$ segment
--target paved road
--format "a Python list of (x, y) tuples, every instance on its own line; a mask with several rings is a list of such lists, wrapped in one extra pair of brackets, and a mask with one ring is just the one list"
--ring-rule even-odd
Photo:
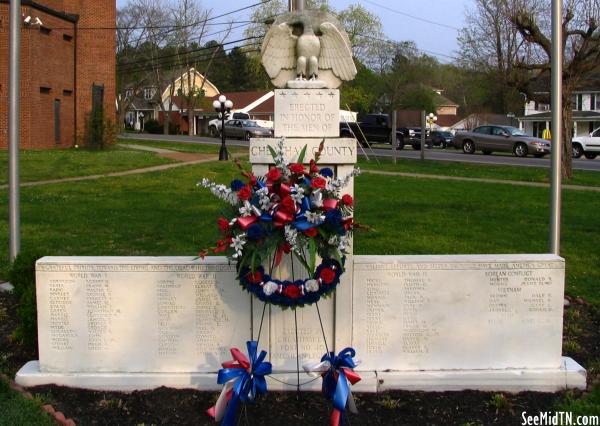
[[(449, 149), (443, 150), (436, 148), (434, 149), (427, 149), (425, 154), (426, 158), (431, 160), (486, 164), (521, 166), (526, 167), (550, 167), (550, 158), (536, 158), (532, 157), (522, 158), (506, 155), (484, 155), (479, 153), (471, 155), (463, 154), (461, 150)], [(189, 143), (220, 144), (220, 140), (215, 138), (201, 137), (195, 137), (176, 135), (159, 135), (126, 133), (120, 136), (123, 138), (154, 141), (163, 141)], [(588, 160), (583, 159), (573, 159), (573, 168), (579, 170), (600, 171), (600, 158), (593, 160)], [(420, 151), (416, 151), (409, 147), (397, 152), (398, 158), (410, 158), (415, 159), (420, 158)], [(365, 148), (367, 156), (375, 155), (381, 157), (391, 157), (393, 152), (389, 149), (374, 148), (371, 150)], [(248, 146), (248, 142), (237, 140), (227, 140), (227, 145), (232, 146)], [(359, 156), (363, 151), (359, 150)]]

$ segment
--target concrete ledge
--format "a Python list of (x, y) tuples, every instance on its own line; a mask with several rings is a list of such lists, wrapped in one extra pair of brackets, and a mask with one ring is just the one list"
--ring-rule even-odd
[[(556, 369), (534, 369), (427, 371), (397, 371), (387, 372), (359, 371), (362, 380), (351, 388), (353, 392), (366, 392), (370, 393), (394, 390), (425, 391), (433, 392), (470, 390), (516, 392), (525, 391), (553, 392), (569, 389), (586, 389), (586, 370), (571, 358), (563, 357), (561, 367)], [(152, 389), (163, 386), (181, 389), (191, 388), (206, 391), (217, 391), (222, 388), (217, 383), (217, 375), (212, 373), (50, 373), (40, 372), (38, 361), (30, 361), (17, 372), (15, 380), (17, 384), (27, 387), (52, 384), (86, 389), (129, 392), (136, 390)], [(296, 391), (297, 377), (295, 373), (277, 373), (267, 379), (270, 391)], [(301, 391), (321, 391), (321, 378), (315, 380), (301, 371), (300, 377)]]
[(567, 389), (586, 389), (586, 370), (571, 358), (563, 357), (561, 367), (556, 369), (514, 369), (498, 370), (410, 371), (378, 372), (379, 385), (378, 392), (391, 390), (428, 391), (457, 391), (471, 389), (471, 390), (517, 392), (526, 391), (555, 392)]

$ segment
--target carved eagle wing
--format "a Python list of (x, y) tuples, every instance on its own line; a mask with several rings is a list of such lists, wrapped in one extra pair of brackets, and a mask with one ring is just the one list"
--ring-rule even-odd
[(319, 68), (326, 69), (331, 69), (334, 74), (343, 81), (350, 81), (357, 75), (357, 70), (352, 57), (352, 52), (348, 41), (335, 25), (329, 22), (324, 22), (319, 26), (322, 33), (321, 39), (321, 51), (319, 61)]
[(282, 69), (293, 69), (295, 66), (295, 54), (296, 42), (298, 37), (292, 34), (292, 27), (282, 22), (281, 24), (272, 26), (267, 33), (261, 48), (262, 62), (269, 77), (273, 79), (276, 78)]

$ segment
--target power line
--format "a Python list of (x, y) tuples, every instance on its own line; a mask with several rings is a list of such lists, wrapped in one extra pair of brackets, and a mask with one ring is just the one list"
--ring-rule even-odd
[(138, 61), (134, 61), (118, 65), (119, 70), (123, 71), (128, 69), (130, 66), (146, 62), (162, 60), (166, 58), (178, 57), (184, 55), (188, 55), (191, 53), (195, 53), (203, 51), (210, 50), (221, 47), (237, 43), (241, 43), (246, 41), (251, 40), (261, 39), (261, 37), (254, 36), (223, 43), (221, 43), (216, 46), (205, 46), (200, 48), (187, 50), (187, 51), (171, 54), (166, 55), (158, 56), (154, 58), (144, 59)]
[[(258, 6), (271, 2), (272, 0), (266, 0), (241, 8), (212, 17), (208, 17), (188, 24), (180, 25), (156, 25), (124, 27), (77, 27), (77, 30), (128, 30), (151, 29), (168, 29), (172, 31), (185, 28), (197, 26), (216, 19), (230, 15)], [(69, 30), (73, 28), (63, 28), (57, 27), (49, 29), (60, 29)]]
[[(356, 35), (363, 37), (382, 42), (390, 44), (396, 46), (400, 46), (401, 42), (396, 41), (389, 39), (384, 39), (369, 35), (360, 33)], [(459, 58), (443, 53), (433, 51), (425, 49), (417, 48), (417, 50), (421, 52), (432, 54), (432, 55), (444, 57), (455, 60), (459, 60)]]
[[(118, 72), (131, 74), (130, 73), (150, 71), (157, 69), (175, 68), (189, 65), (195, 62), (200, 62), (211, 58), (213, 54), (212, 52), (204, 52), (202, 53), (198, 53), (190, 57), (178, 59), (172, 62), (163, 60), (157, 63), (152, 63), (152, 61), (148, 61), (144, 63), (140, 62), (137, 66), (126, 69), (119, 69)], [(217, 53), (214, 57), (215, 59), (219, 59), (228, 57), (227, 53), (230, 52), (236, 48), (245, 49), (243, 48), (253, 47), (254, 49), (243, 51), (246, 53), (256, 52), (260, 51), (256, 43), (249, 43), (244, 45), (234, 46)]]
[(460, 31), (460, 28), (456, 27), (446, 24), (434, 21), (418, 16), (417, 16), (404, 12), (394, 9), (388, 7), (377, 3), (370, 0), (362, 0), (365, 2), (389, 11), (395, 13), (420, 21), (434, 25), (451, 29), (458, 31)]

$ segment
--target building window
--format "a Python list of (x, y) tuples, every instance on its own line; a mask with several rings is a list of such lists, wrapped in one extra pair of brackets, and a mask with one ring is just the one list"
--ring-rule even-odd
[(73, 36), (67, 34), (63, 34), (63, 40), (69, 42), (71, 42), (73, 38)]
[(583, 99), (582, 94), (575, 94), (577, 95), (573, 95), (573, 110), (582, 111), (583, 109)]
[(40, 87), (40, 93), (43, 94), (49, 94), (51, 92), (51, 88), (47, 87)]
[(51, 29), (43, 26), (40, 26), (39, 30), (41, 34), (48, 35), (51, 33)]
[(144, 88), (144, 97), (146, 100), (150, 100), (154, 98), (155, 90), (154, 88)]
[(590, 101), (590, 109), (593, 111), (600, 109), (600, 96), (599, 96), (596, 94), (591, 94)]
[(63, 96), (72, 96), (72, 90), (63, 90)]

